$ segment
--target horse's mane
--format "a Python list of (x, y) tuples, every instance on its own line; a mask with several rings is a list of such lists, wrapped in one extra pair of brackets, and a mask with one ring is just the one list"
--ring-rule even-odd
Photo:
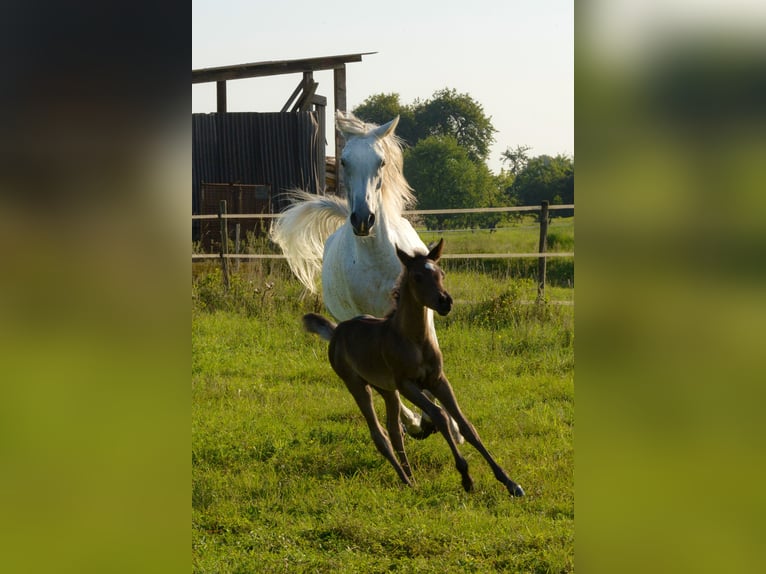
[[(386, 164), (384, 168), (384, 184), (381, 191), (383, 196), (383, 206), (389, 216), (389, 221), (395, 221), (406, 208), (414, 206), (416, 199), (411, 188), (404, 177), (403, 172), (403, 154), (402, 150), (404, 141), (395, 134), (391, 134), (387, 137), (378, 139), (377, 143), (386, 158)], [(373, 123), (366, 123), (350, 112), (345, 112), (338, 110), (336, 114), (336, 123), (337, 127), (345, 137), (363, 137), (379, 126)]]

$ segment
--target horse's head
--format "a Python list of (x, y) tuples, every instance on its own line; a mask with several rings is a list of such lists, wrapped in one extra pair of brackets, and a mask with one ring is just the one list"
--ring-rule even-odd
[(344, 135), (349, 135), (341, 157), (341, 163), (346, 187), (350, 213), (349, 220), (356, 236), (368, 236), (375, 222), (376, 211), (381, 204), (381, 189), (384, 179), (387, 156), (383, 140), (392, 136), (399, 120), (398, 116), (389, 122), (364, 133), (344, 131)]
[(406, 275), (401, 282), (400, 289), (408, 288), (417, 301), (424, 306), (431, 308), (442, 316), (446, 315), (451, 311), (453, 300), (443, 285), (444, 272), (437, 264), (441, 254), (444, 242), (443, 238), (425, 255), (419, 255), (411, 256), (397, 248), (397, 255), (404, 266)]

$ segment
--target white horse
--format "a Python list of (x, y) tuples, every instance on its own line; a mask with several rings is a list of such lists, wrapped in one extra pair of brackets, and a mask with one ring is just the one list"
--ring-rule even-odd
[[(403, 175), (403, 158), (401, 141), (394, 133), (399, 120), (398, 116), (384, 125), (366, 124), (352, 114), (337, 111), (336, 125), (346, 140), (341, 159), (341, 164), (347, 195), (346, 200), (333, 196), (320, 196), (295, 191), (293, 202), (274, 223), (271, 232), (271, 239), (280, 246), (294, 274), (310, 292), (315, 294), (320, 273), (324, 305), (336, 320), (343, 321), (365, 314), (383, 317), (392, 307), (391, 292), (402, 268), (395, 248), (412, 256), (428, 254), (428, 249), (409, 222), (402, 215), (403, 210), (415, 202), (414, 195)], [(433, 425), (403, 406), (402, 418), (408, 433), (414, 437), (425, 437), (433, 431)], [(433, 313), (428, 309), (428, 328), (436, 342)], [(452, 421), (456, 436), (460, 437), (456, 424)]]

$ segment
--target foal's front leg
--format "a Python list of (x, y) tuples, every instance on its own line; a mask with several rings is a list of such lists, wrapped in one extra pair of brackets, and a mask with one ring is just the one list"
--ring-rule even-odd
[[(379, 423), (375, 411), (370, 387), (365, 380), (355, 374), (343, 378), (344, 382), (354, 398), (368, 425), (370, 433), (375, 445), (379, 451), (392, 465), (402, 481), (409, 486), (412, 486), (409, 464), (406, 471), (398, 461), (389, 438)], [(398, 426), (398, 417), (395, 421), (399, 434), (401, 431)], [(401, 433), (398, 439), (401, 443)]]
[(521, 486), (514, 482), (492, 457), (483, 444), (476, 430), (459, 408), (454, 392), (446, 377), (442, 374), (437, 383), (432, 389), (433, 393), (458, 424), (461, 433), (469, 443), (481, 453), (492, 469), (497, 480), (504, 484), (512, 496), (525, 496), (524, 491)]
[(458, 449), (449, 427), (449, 417), (442, 408), (433, 403), (424, 393), (422, 389), (415, 383), (408, 380), (398, 382), (398, 388), (405, 397), (428, 414), (436, 427), (442, 434), (445, 438), (454, 456), (457, 469), (461, 475), (463, 488), (469, 493), (473, 488), (473, 481), (468, 472), (468, 463), (462, 456)]
[(412, 473), (409, 462), (404, 449), (404, 444), (401, 426), (399, 423), (402, 405), (397, 391), (388, 391), (378, 390), (384, 399), (386, 407), (386, 416), (388, 435), (404, 471), (411, 480), (413, 479)]

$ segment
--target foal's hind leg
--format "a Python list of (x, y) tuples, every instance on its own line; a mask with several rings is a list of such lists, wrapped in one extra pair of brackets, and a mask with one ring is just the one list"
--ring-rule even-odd
[(462, 456), (458, 449), (449, 427), (449, 417), (442, 408), (438, 406), (429, 399), (418, 385), (410, 381), (403, 381), (398, 385), (399, 389), (404, 396), (424, 411), (431, 419), (436, 427), (442, 434), (445, 438), (454, 456), (457, 470), (460, 472), (462, 479), (462, 486), (469, 493), (473, 488), (473, 481), (468, 472), (468, 463)]
[[(365, 380), (357, 375), (351, 375), (342, 378), (351, 393), (360, 409), (368, 425), (373, 440), (378, 450), (392, 465), (403, 482), (412, 487), (411, 477), (408, 463), (406, 472), (395, 456), (393, 448), (388, 436), (380, 425), (375, 412), (370, 387)], [(398, 431), (398, 423), (398, 419), (394, 419)], [(399, 441), (401, 444), (401, 437), (399, 433)]]
[(504, 484), (512, 496), (524, 496), (524, 491), (521, 486), (512, 480), (493, 458), (484, 446), (476, 430), (459, 408), (454, 392), (443, 373), (438, 382), (431, 390), (445, 408), (458, 423), (460, 431), (467, 441), (477, 449), (488, 462), (497, 480)]
[(423, 439), (433, 434), (434, 430), (433, 425), (428, 417), (419, 415), (415, 413), (402, 403), (400, 409), (400, 418), (405, 428), (408, 435), (415, 439)]

